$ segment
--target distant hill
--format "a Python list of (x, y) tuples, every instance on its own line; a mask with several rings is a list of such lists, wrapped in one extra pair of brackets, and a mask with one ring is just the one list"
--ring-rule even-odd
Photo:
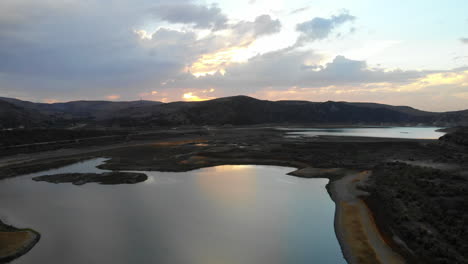
[(140, 101), (119, 102), (105, 101), (76, 101), (61, 103), (53, 103), (49, 104), (45, 103), (34, 103), (11, 98), (0, 97), (0, 102), (2, 100), (23, 108), (36, 111), (40, 113), (58, 118), (69, 119), (89, 119), (98, 120), (110, 118), (112, 117), (114, 112), (126, 109), (133, 109), (145, 106), (151, 106), (161, 104), (161, 102), (140, 100)]
[(435, 112), (431, 112), (419, 110), (408, 106), (395, 106), (382, 104), (372, 103), (351, 103), (343, 102), (351, 105), (361, 107), (369, 108), (372, 109), (381, 108), (385, 108), (391, 110), (416, 116), (428, 116), (436, 114)]
[(178, 102), (142, 107), (138, 109), (126, 110), (116, 114), (117, 118), (108, 120), (106, 122), (114, 123), (139, 125), (146, 124), (173, 125), (221, 125), (225, 124), (240, 125), (286, 123), (293, 124), (412, 124), (441, 125), (451, 125), (468, 122), (468, 119), (464, 111), (443, 113), (426, 112), (409, 107), (367, 103), (327, 102), (322, 103), (302, 101), (272, 101), (260, 100), (245, 96), (234, 96), (199, 102)]
[(31, 127), (45, 125), (43, 124), (47, 121), (47, 117), (33, 111), (23, 108), (11, 103), (0, 100), (0, 129), (20, 127), (23, 126)]
[[(234, 96), (199, 102), (181, 102), (165, 103), (149, 101), (116, 102), (102, 101), (79, 101), (49, 104), (28, 102), (10, 98), (1, 98), (0, 111), (14, 106), (19, 111), (25, 111), (23, 115), (17, 113), (19, 123), (26, 122), (31, 118), (30, 125), (45, 123), (31, 121), (47, 119), (47, 124), (60, 126), (81, 123), (90, 125), (127, 127), (128, 126), (167, 126), (190, 125), (218, 125), (291, 124), (382, 124), (390, 125), (415, 124), (450, 126), (468, 124), (468, 110), (462, 111), (440, 113), (423, 111), (406, 106), (394, 106), (374, 103), (324, 102), (292, 101), (273, 101), (261, 100), (245, 96)], [(38, 117), (30, 116), (31, 112), (37, 113)]]

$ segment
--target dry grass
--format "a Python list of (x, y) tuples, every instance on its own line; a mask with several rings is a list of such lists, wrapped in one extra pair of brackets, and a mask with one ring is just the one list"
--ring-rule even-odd
[(18, 231), (14, 232), (0, 232), (0, 257), (10, 256), (14, 254), (28, 246), (31, 242), (33, 238), (34, 234), (29, 231)]

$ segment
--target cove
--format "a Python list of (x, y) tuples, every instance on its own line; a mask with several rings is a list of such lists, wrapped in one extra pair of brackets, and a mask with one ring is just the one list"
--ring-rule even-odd
[(94, 183), (77, 186), (68, 183), (56, 184), (32, 181), (32, 177), (41, 175), (76, 172), (102, 172), (97, 166), (106, 160), (101, 158), (82, 162), (61, 168), (8, 179), (0, 181), (0, 218), (19, 227), (30, 227), (41, 233), (41, 241), (29, 252), (12, 263), (37, 263), (131, 263), (226, 264), (289, 263), (293, 264), (318, 263), (347, 263), (344, 259), (334, 231), (334, 219), (335, 205), (324, 188), (329, 179), (304, 179), (285, 175), (295, 169), (286, 167), (249, 165), (229, 165), (212, 167), (180, 173), (147, 171), (147, 181), (135, 184), (101, 185)]

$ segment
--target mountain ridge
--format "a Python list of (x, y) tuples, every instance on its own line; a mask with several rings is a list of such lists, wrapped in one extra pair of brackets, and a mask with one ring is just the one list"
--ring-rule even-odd
[[(444, 112), (430, 112), (417, 109), (407, 106), (397, 106), (365, 102), (337, 102), (333, 101), (319, 102), (313, 102), (297, 100), (287, 100), (273, 101), (257, 99), (249, 96), (239, 95), (197, 102), (186, 102), (182, 101), (166, 103), (151, 101), (92, 101), (84, 100), (59, 103), (36, 103), (10, 98), (0, 97), (0, 111), (4, 112), (7, 108), (12, 114), (8, 118), (10, 124), (17, 124), (11, 121), (17, 117), (19, 123), (29, 127), (40, 126), (71, 126), (78, 123), (89, 125), (120, 127), (135, 126), (167, 126), (190, 125), (224, 125), (287, 124), (413, 124), (451, 126), (468, 124), (468, 110)], [(0, 122), (0, 127), (6, 128), (4, 117)], [(14, 105), (15, 111), (11, 110)]]

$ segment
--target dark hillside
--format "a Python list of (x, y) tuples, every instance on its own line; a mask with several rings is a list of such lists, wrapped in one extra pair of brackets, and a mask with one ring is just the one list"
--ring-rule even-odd
[(43, 125), (47, 122), (47, 118), (40, 114), (23, 108), (4, 101), (0, 101), (0, 129), (14, 128), (23, 127), (33, 127)]
[[(442, 113), (438, 113), (422, 111), (406, 106), (395, 106), (370, 103), (327, 102), (289, 101), (274, 101), (260, 100), (245, 96), (234, 96), (199, 102), (182, 102), (164, 103), (149, 101), (116, 102), (102, 101), (78, 101), (52, 104), (34, 103), (8, 98), (0, 98), (6, 104), (40, 115), (48, 121), (44, 123), (50, 126), (70, 127), (78, 125), (125, 127), (144, 127), (194, 125), (228, 125), (281, 124), (335, 124), (352, 125), (356, 124), (365, 125), (427, 125), (452, 126), (468, 124), (468, 110)], [(31, 125), (35, 123), (31, 116), (15, 114), (23, 123), (29, 120)], [(10, 118), (8, 122), (13, 122), (15, 118)]]

